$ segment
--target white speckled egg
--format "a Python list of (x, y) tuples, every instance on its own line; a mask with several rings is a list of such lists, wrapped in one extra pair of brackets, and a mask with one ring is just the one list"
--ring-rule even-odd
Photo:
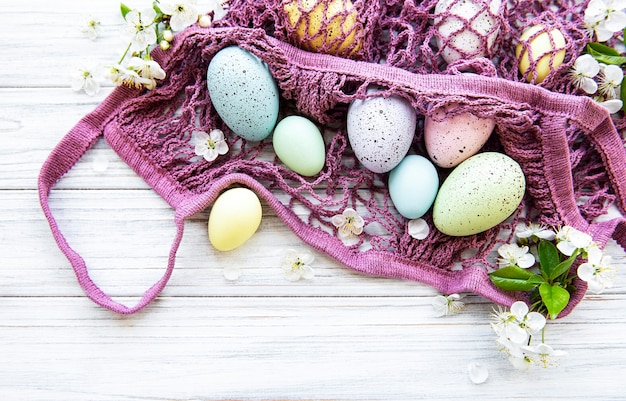
[(237, 135), (249, 141), (259, 141), (265, 139), (274, 129), (278, 117), (279, 105), (279, 93), (277, 85), (266, 65), (254, 55), (236, 46), (229, 46), (216, 53), (209, 64), (207, 71), (207, 85), (211, 101), (217, 112), (227, 126)]
[(284, 118), (277, 124), (272, 138), (274, 150), (279, 159), (290, 169), (304, 176), (313, 176), (319, 173), (324, 166), (325, 158), (325, 147), (323, 138), (321, 132), (313, 122), (304, 117), (293, 115)]
[(409, 219), (415, 219), (421, 217), (426, 213), (433, 203), (435, 199), (439, 185), (439, 180), (436, 168), (427, 158), (419, 155), (408, 155), (390, 172), (388, 182), (389, 193), (396, 210), (403, 216)]
[(479, 151), (488, 139), (495, 127), (495, 121), (492, 119), (480, 118), (470, 113), (462, 113), (451, 117), (445, 118), (446, 111), (457, 106), (456, 104), (451, 104), (436, 111), (425, 119), (424, 132), (425, 147), (430, 158), (436, 165), (446, 168), (451, 168), (456, 166)]
[[(489, 5), (489, 11), (484, 8), (481, 2), (469, 0), (439, 0), (435, 8), (435, 15), (447, 12), (449, 13), (442, 22), (440, 18), (435, 18), (438, 32), (436, 39), (442, 57), (447, 63), (451, 63), (461, 58), (468, 57), (484, 57), (486, 53), (480, 49), (484, 45), (490, 51), (500, 31), (499, 20), (493, 16), (498, 15), (502, 0), (490, 0)], [(466, 26), (471, 22), (471, 30)], [(444, 45), (448, 42), (449, 46)]]
[(486, 152), (472, 156), (455, 168), (441, 185), (433, 206), (433, 221), (435, 226), (440, 232), (452, 236), (465, 236), (479, 233), (487, 230), (499, 224), (508, 218), (518, 207), (523, 197), (525, 190), (525, 178), (519, 164), (505, 154), (494, 152)]
[(244, 244), (257, 230), (260, 224), (262, 215), (262, 209), (260, 201), (256, 194), (252, 190), (245, 188), (233, 188), (225, 191), (217, 198), (213, 205), (209, 216), (208, 225), (208, 233), (211, 244), (217, 249), (221, 251), (230, 251)]
[[(416, 111), (408, 101), (398, 96), (393, 96), (385, 98), (380, 95), (366, 99), (353, 101), (349, 107), (347, 114), (347, 128), (349, 141), (356, 156), (364, 167), (376, 173), (383, 173), (392, 170), (405, 156), (410, 148), (416, 127)], [(375, 89), (369, 89), (368, 94), (380, 92)]]

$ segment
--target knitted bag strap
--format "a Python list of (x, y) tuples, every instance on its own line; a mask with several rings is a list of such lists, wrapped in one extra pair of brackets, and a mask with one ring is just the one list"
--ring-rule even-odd
[(131, 314), (143, 308), (156, 298), (168, 282), (174, 267), (176, 252), (182, 239), (185, 218), (184, 211), (177, 210), (175, 216), (176, 234), (169, 255), (167, 267), (162, 277), (149, 288), (135, 306), (129, 307), (114, 300), (100, 288), (91, 278), (84, 259), (69, 244), (60, 229), (49, 205), (49, 196), (52, 188), (79, 160), (96, 142), (103, 132), (104, 127), (120, 104), (131, 96), (137, 96), (137, 92), (125, 87), (120, 87), (115, 90), (92, 112), (80, 120), (52, 151), (42, 167), (38, 180), (38, 187), (40, 202), (45, 216), (48, 221), (54, 237), (60, 249), (67, 257), (75, 273), (79, 283), (88, 297), (101, 306), (121, 314)]

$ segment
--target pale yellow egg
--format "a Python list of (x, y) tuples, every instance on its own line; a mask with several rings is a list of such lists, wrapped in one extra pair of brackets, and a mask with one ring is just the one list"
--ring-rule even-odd
[[(542, 25), (536, 25), (525, 30), (520, 38), (520, 43), (516, 48), (516, 55), (519, 60), (519, 71), (525, 77), (528, 82), (538, 84), (542, 82), (551, 71), (559, 67), (563, 62), (566, 52), (564, 48), (566, 44), (564, 36), (559, 29), (555, 28), (548, 30)], [(531, 57), (528, 52), (523, 45), (538, 32), (543, 31), (527, 43), (527, 48), (530, 49)], [(533, 60), (538, 60), (534, 71), (528, 71)]]
[[(350, 0), (294, 0), (283, 5), (287, 15), (289, 25), (295, 29), (296, 38), (302, 48), (306, 50), (342, 56), (351, 56), (360, 50), (362, 46), (360, 37), (361, 27), (357, 20), (357, 11)], [(341, 40), (344, 33), (349, 35)], [(299, 1), (302, 8), (299, 8)]]
[(260, 200), (254, 192), (246, 188), (233, 188), (226, 191), (219, 196), (215, 202), (211, 210), (208, 222), (208, 233), (211, 244), (217, 249), (221, 251), (228, 251), (237, 248), (245, 243), (257, 230), (261, 222), (262, 210)]

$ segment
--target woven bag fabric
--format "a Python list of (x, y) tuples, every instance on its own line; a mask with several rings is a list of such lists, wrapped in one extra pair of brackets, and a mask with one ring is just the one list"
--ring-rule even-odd
[[(164, 288), (174, 267), (176, 253), (183, 234), (185, 219), (211, 206), (222, 191), (233, 186), (245, 186), (256, 192), (303, 242), (337, 260), (346, 267), (367, 275), (406, 279), (428, 284), (445, 294), (470, 291), (506, 307), (526, 295), (501, 291), (490, 282), (487, 272), (495, 266), (494, 250), (502, 243), (511, 242), (516, 225), (529, 221), (554, 226), (568, 225), (591, 234), (602, 246), (612, 238), (626, 248), (626, 219), (604, 217), (612, 205), (623, 214), (626, 206), (626, 151), (618, 129), (622, 122), (588, 97), (580, 95), (567, 77), (567, 71), (588, 41), (581, 18), (585, 4), (572, 1), (534, 2), (510, 2), (491, 12), (500, 22), (498, 40), (483, 44), (484, 57), (469, 53), (451, 64), (442, 63), (436, 35), (435, 1), (356, 1), (351, 5), (357, 12), (358, 28), (344, 31), (338, 40), (352, 35), (362, 43), (357, 50), (337, 51), (338, 47), (328, 43), (327, 53), (303, 50), (308, 39), (293, 36), (298, 24), (285, 18), (285, 1), (233, 1), (227, 17), (208, 28), (191, 27), (176, 35), (172, 50), (155, 50), (152, 55), (165, 69), (168, 75), (154, 90), (146, 92), (120, 87), (64, 137), (44, 164), (38, 181), (42, 207), (61, 250), (67, 255), (86, 294), (95, 302), (118, 313), (130, 314), (148, 305)], [(408, 221), (397, 213), (389, 197), (386, 174), (376, 174), (360, 166), (347, 140), (346, 113), (350, 102), (367, 97), (366, 89), (374, 84), (382, 89), (381, 96), (398, 95), (410, 102), (419, 117), (412, 150), (423, 154), (423, 118), (446, 106), (446, 116), (467, 112), (496, 121), (496, 130), (483, 149), (506, 153), (520, 164), (526, 178), (526, 193), (519, 208), (507, 221), (485, 232), (465, 237), (451, 237), (436, 231), (429, 213), (423, 217), (432, 228), (429, 237), (419, 241), (408, 234)], [(163, 277), (147, 290), (138, 304), (130, 307), (114, 301), (91, 280), (86, 264), (62, 236), (47, 202), (52, 187), (102, 135), (119, 156), (175, 209), (176, 234)], [(258, 142), (248, 142), (230, 132), (213, 108), (206, 84), (207, 66), (215, 54), (229, 45), (236, 45), (261, 58), (278, 84), (281, 98), (281, 115), (298, 114), (314, 120), (325, 133), (326, 165), (315, 177), (303, 177), (286, 168), (271, 152), (271, 138)], [(557, 24), (567, 37), (563, 67), (554, 71), (539, 85), (528, 84), (528, 77), (518, 73), (514, 49), (521, 30), (539, 22)], [(197, 158), (190, 142), (192, 131), (223, 129), (231, 151), (212, 162)], [(346, 245), (339, 239), (330, 218), (349, 207), (356, 209), (366, 222), (357, 244)], [(587, 285), (578, 279), (569, 304), (560, 316), (566, 316), (584, 296)], [(473, 0), (489, 10), (489, 1)], [(303, 17), (308, 9), (298, 2)], [(450, 171), (439, 170), (442, 180)]]

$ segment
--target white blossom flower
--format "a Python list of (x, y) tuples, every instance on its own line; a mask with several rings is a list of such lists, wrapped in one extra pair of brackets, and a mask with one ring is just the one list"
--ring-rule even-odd
[(530, 336), (536, 334), (542, 330), (546, 323), (546, 318), (538, 312), (530, 312), (528, 307), (523, 301), (517, 301), (511, 305), (510, 311), (497, 310), (493, 312), (491, 326), (495, 333), (500, 337), (516, 344), (526, 344)]
[(622, 109), (623, 105), (623, 101), (620, 99), (611, 99), (607, 100), (595, 99), (597, 103), (604, 107), (608, 110), (610, 114), (613, 114), (618, 112)]
[(137, 72), (126, 68), (118, 64), (117, 64), (108, 68), (108, 77), (114, 84), (119, 85), (125, 85), (134, 88), (138, 89), (146, 87), (152, 85), (152, 81), (149, 79), (141, 77)]
[(551, 241), (555, 238), (555, 234), (553, 230), (549, 229), (542, 225), (534, 223), (529, 223), (518, 229), (517, 228), (516, 235), (519, 239), (524, 239), (529, 240), (533, 242), (537, 242), (539, 240), (546, 240)]
[(566, 256), (571, 256), (577, 249), (581, 249), (585, 254), (590, 247), (596, 246), (591, 236), (570, 226), (563, 226), (556, 232), (557, 249)]
[(213, 11), (213, 22), (221, 19), (227, 14), (228, 6), (228, 0), (208, 0), (208, 8), (207, 13)]
[(298, 252), (294, 250), (288, 250), (283, 260), (282, 267), (284, 273), (287, 280), (292, 281), (297, 281), (301, 278), (310, 279), (314, 277), (314, 272), (310, 264), (314, 261), (314, 257), (309, 251)]
[(614, 33), (621, 31), (626, 27), (626, 14), (623, 12), (626, 7), (626, 0), (591, 0), (588, 4), (584, 14), (584, 21), (587, 28), (595, 33), (599, 42), (604, 42), (610, 39)]
[(101, 26), (101, 22), (92, 15), (85, 15), (82, 19), (80, 26), (81, 32), (88, 38), (93, 41), (97, 39), (101, 35), (102, 31)]
[(597, 60), (593, 58), (590, 54), (584, 54), (577, 58), (572, 68), (571, 75), (574, 85), (583, 90), (588, 94), (594, 94), (598, 89), (598, 85), (593, 78), (600, 72), (600, 66)]
[(159, 3), (159, 7), (164, 14), (170, 16), (170, 27), (175, 31), (180, 31), (195, 23), (198, 19), (198, 14), (196, 6), (198, 1), (194, 0), (166, 0)]
[(607, 288), (612, 287), (615, 282), (617, 273), (617, 268), (611, 265), (611, 256), (596, 252), (590, 252), (588, 261), (582, 264), (578, 268), (577, 273), (580, 279), (587, 282), (590, 291), (599, 294)]
[(156, 87), (156, 79), (160, 80), (165, 78), (166, 74), (157, 62), (153, 60), (147, 60), (137, 57), (132, 57), (128, 63), (127, 68), (138, 73), (140, 77), (144, 78), (150, 81), (149, 83), (144, 85), (146, 89), (151, 90)]
[(339, 238), (345, 241), (352, 241), (359, 235), (362, 233), (364, 225), (364, 221), (362, 217), (358, 215), (354, 209), (350, 208), (346, 208), (342, 214), (335, 215), (330, 219), (333, 225), (338, 228), (338, 234)]
[(89, 62), (85, 62), (84, 64), (77, 67), (71, 72), (71, 86), (74, 91), (78, 92), (83, 91), (89, 96), (93, 96), (100, 91), (100, 83), (101, 75), (99, 69), (95, 63)]
[(145, 10), (139, 11), (135, 9), (128, 12), (125, 17), (126, 23), (126, 30), (131, 37), (130, 50), (135, 51), (141, 51), (146, 49), (147, 47), (156, 43), (157, 37), (155, 29), (152, 25), (156, 16), (156, 12), (151, 8), (146, 8)]
[(410, 236), (416, 239), (421, 240), (425, 239), (428, 235), (430, 231), (429, 227), (427, 223), (424, 219), (419, 218), (417, 219), (413, 219), (408, 222), (408, 232)]
[(530, 254), (528, 246), (520, 246), (516, 244), (503, 244), (498, 249), (498, 253), (500, 256), (498, 263), (500, 267), (513, 266), (517, 266), (523, 268), (531, 268), (535, 263), (535, 259), (534, 255)]
[(611, 65), (599, 64), (601, 72), (600, 77), (600, 82), (598, 86), (598, 93), (606, 99), (606, 100), (619, 98), (620, 87), (624, 76), (623, 70), (618, 65)]
[(218, 129), (214, 129), (208, 134), (202, 131), (196, 131), (192, 132), (191, 144), (195, 147), (195, 151), (196, 155), (205, 157), (203, 158), (210, 162), (216, 159), (219, 155), (223, 155), (227, 153), (229, 149), (224, 137), (224, 133)]
[(562, 356), (567, 355), (565, 351), (558, 350), (554, 350), (549, 344), (541, 343), (535, 346), (524, 346), (521, 348), (525, 356), (527, 361), (533, 364), (546, 368), (549, 366), (552, 366), (556, 364), (556, 358)]
[(463, 309), (465, 304), (461, 300), (460, 302), (461, 296), (458, 294), (451, 294), (447, 296), (443, 295), (438, 295), (434, 297), (432, 301), (432, 305), (435, 311), (435, 316), (440, 317), (458, 313)]

